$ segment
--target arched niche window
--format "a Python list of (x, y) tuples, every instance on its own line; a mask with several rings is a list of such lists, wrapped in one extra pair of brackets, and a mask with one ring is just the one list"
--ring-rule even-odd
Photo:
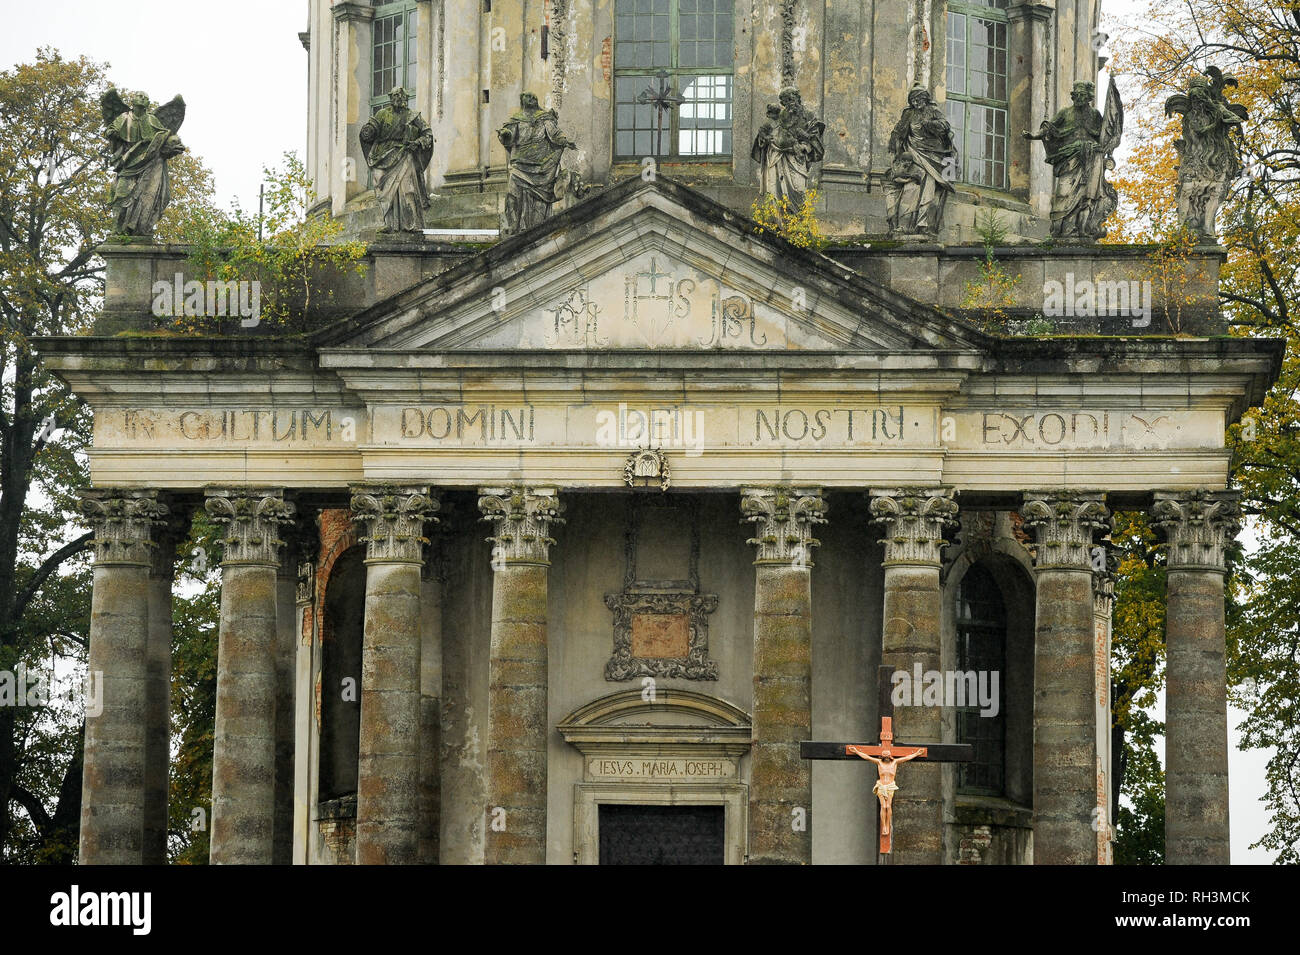
[(964, 673), (975, 673), (975, 687), (987, 690), (985, 701), (993, 696), (992, 674), (997, 674), (996, 713), (987, 712), (993, 707), (982, 707), (979, 699), (966, 701), (967, 705), (957, 707), (957, 741), (974, 747), (974, 761), (958, 764), (958, 792), (998, 796), (1006, 794), (1006, 764), (1007, 718), (1006, 695), (1008, 616), (1002, 590), (986, 566), (976, 562), (961, 579), (957, 592), (956, 631), (957, 668)]
[(357, 792), (360, 720), (361, 672), (365, 593), (364, 547), (354, 546), (343, 552), (330, 568), (324, 603), (324, 622), (322, 630), (322, 667), (320, 685), (321, 731), (319, 753), (319, 800), (324, 802)]

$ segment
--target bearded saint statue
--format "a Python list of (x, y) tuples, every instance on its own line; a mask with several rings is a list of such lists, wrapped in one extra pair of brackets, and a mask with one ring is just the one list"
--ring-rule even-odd
[(360, 129), (359, 136), (364, 156), (371, 168), (379, 173), (378, 194), (384, 217), (384, 232), (421, 232), (424, 226), (424, 210), (429, 201), (424, 176), (432, 157), (434, 141), (432, 131), (419, 113), (408, 108), (409, 95), (403, 87), (398, 86), (389, 91), (390, 105), (380, 110)]

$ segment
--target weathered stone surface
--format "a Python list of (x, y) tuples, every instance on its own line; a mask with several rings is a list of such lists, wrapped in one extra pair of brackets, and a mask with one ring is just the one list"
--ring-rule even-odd
[(1109, 528), (1109, 514), (1099, 494), (1028, 493), (1022, 511), (1026, 527), (1036, 534), (1035, 562), (1036, 594), (1034, 741), (1034, 864), (1095, 864), (1099, 861), (1097, 773), (1099, 751), (1096, 721), (1097, 672), (1095, 666), (1093, 581), (1092, 568), (1098, 553), (1104, 559), (1104, 549), (1095, 549), (1094, 537)]
[(484, 519), (493, 523), (491, 648), (489, 670), (485, 861), (490, 864), (543, 864), (546, 860), (547, 741), (549, 737), (547, 651), (547, 574), (551, 525), (559, 522), (561, 510), (553, 488), (483, 488), (478, 501)]
[(798, 742), (811, 736), (812, 612), (811, 581), (812, 550), (819, 542), (812, 536), (817, 524), (825, 523), (826, 506), (819, 489), (783, 487), (742, 489), (741, 508), (746, 520), (755, 524), (755, 536), (748, 542), (756, 547), (753, 640), (753, 736), (749, 812), (749, 861), (753, 864), (809, 864), (813, 858), (809, 817), (812, 812), (811, 767), (799, 757)]
[(1166, 641), (1167, 649), (1166, 732), (1166, 861), (1171, 864), (1226, 864), (1230, 862), (1224, 584), (1224, 550), (1239, 529), (1240, 511), (1234, 493), (1195, 491), (1183, 494), (1157, 493), (1152, 512), (1154, 523), (1168, 541)]
[(213, 864), (269, 864), (273, 863), (276, 779), (277, 612), (276, 564), (232, 563), (223, 566), (218, 657), (216, 722), (214, 732), (213, 783), (210, 857)]

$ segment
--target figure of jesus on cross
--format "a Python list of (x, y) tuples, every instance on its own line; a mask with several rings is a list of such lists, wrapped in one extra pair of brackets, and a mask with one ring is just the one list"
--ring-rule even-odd
[(969, 744), (928, 743), (923, 746), (895, 745), (893, 733), (892, 666), (881, 666), (879, 670), (879, 712), (881, 723), (879, 744), (802, 741), (800, 750), (802, 759), (863, 759), (877, 764), (878, 779), (872, 790), (880, 805), (879, 850), (882, 862), (888, 862), (892, 853), (893, 813), (893, 798), (900, 788), (897, 781), (899, 768), (902, 763), (917, 759), (933, 762), (965, 762), (973, 759), (973, 747)]
[[(881, 742), (879, 747), (860, 745), (846, 745), (846, 752), (878, 764), (878, 779), (872, 790), (879, 800), (881, 812), (880, 823), (880, 833), (882, 837), (882, 852), (889, 852), (884, 846), (886, 837), (890, 837), (892, 825), (892, 803), (894, 794), (899, 788), (896, 779), (899, 764), (927, 756), (927, 747), (892, 747), (892, 717), (882, 717)], [(879, 756), (871, 755), (877, 751)]]

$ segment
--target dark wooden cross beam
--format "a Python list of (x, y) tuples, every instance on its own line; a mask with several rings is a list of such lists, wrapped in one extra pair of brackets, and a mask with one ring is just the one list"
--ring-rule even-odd
[(849, 760), (866, 759), (876, 764), (879, 778), (873, 791), (879, 800), (881, 810), (880, 853), (887, 858), (892, 851), (892, 797), (898, 789), (896, 778), (900, 763), (922, 758), (929, 762), (965, 762), (974, 759), (973, 748), (970, 744), (946, 744), (942, 743), (902, 744), (894, 740), (892, 728), (893, 708), (892, 694), (894, 667), (881, 665), (878, 676), (879, 712), (881, 722), (879, 744), (863, 743), (803, 741), (800, 747), (801, 758), (808, 759)]

